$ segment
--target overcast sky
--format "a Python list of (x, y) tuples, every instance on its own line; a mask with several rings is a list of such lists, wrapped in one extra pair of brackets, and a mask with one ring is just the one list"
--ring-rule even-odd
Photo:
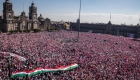
[[(135, 24), (139, 23), (140, 7), (140, 0), (82, 0), (81, 18), (81, 22), (98, 23), (107, 23), (110, 19), (110, 13), (112, 18), (111, 20), (113, 24), (119, 24), (124, 23), (129, 25), (132, 24), (137, 25)], [(23, 10), (23, 1), (24, 3), (24, 11), (25, 11), (27, 16), (28, 16), (29, 10), (29, 6), (31, 5), (32, 1), (34, 1), (36, 8), (37, 6), (38, 17), (41, 13), (42, 14), (44, 18), (49, 18), (53, 21), (62, 21), (60, 20), (66, 21), (70, 21), (74, 22), (77, 20), (78, 16), (79, 8), (79, 4), (80, 0), (10, 0), (13, 4), (13, 8), (15, 16), (16, 16), (20, 15)], [(2, 15), (3, 6), (3, 2), (5, 2), (5, 0), (0, 0), (0, 15)]]

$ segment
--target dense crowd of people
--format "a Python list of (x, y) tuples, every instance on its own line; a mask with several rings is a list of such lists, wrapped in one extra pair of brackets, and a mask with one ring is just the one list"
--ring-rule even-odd
[[(114, 80), (112, 79), (119, 80), (139, 80), (140, 78), (140, 61), (139, 63), (140, 57), (140, 42), (139, 40), (135, 40), (131, 38), (128, 38), (120, 36), (114, 36), (106, 34), (92, 33), (84, 32), (80, 32), (80, 37), (78, 41), (77, 40), (77, 32), (71, 31), (65, 31), (61, 30), (63, 31), (48, 32), (30, 33), (11, 34), (11, 35), (5, 34), (7, 33), (0, 34), (0, 52), (8, 52), (16, 54), (25, 58), (26, 58), (26, 61), (18, 60), (13, 57), (9, 57), (6, 55), (1, 55), (0, 53), (0, 80), (9, 80), (9, 76), (10, 76), (12, 72), (19, 71), (26, 71), (38, 68), (40, 67), (45, 68), (53, 68), (61, 66), (67, 66), (71, 64), (76, 63), (80, 66), (72, 71), (55, 72), (40, 74), (29, 78), (27, 79), (34, 80)], [(19, 78), (13, 80), (26, 80), (26, 78), (21, 77), (17, 77)]]

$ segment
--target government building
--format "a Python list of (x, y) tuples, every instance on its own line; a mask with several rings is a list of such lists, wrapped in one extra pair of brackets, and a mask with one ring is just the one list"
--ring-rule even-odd
[(70, 25), (70, 29), (75, 31), (79, 31), (78, 30), (81, 32), (88, 32), (97, 33), (106, 34), (120, 36), (128, 37), (135, 38), (140, 38), (140, 25), (139, 24), (135, 25), (125, 25), (123, 24), (119, 25), (113, 24), (112, 25), (111, 20), (107, 23), (80, 23), (80, 30), (79, 29), (79, 21), (77, 18), (77, 22), (71, 22)]

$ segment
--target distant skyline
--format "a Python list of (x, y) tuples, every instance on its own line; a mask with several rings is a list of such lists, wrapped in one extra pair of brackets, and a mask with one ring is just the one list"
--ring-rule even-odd
[[(139, 2), (140, 4), (140, 0), (81, 0), (82, 1), (81, 18), (81, 22), (96, 23), (108, 23), (108, 22), (110, 19), (110, 13), (112, 18), (111, 20), (112, 24), (124, 24), (124, 23), (128, 25), (132, 24), (135, 25), (139, 23), (140, 7)], [(15, 16), (19, 16), (23, 10), (23, 2), (24, 4), (24, 11), (26, 12), (26, 16), (28, 16), (29, 10), (29, 6), (31, 6), (32, 1), (34, 2), (37, 9), (38, 17), (41, 13), (44, 18), (49, 18), (53, 21), (61, 21), (61, 20), (65, 21), (69, 21), (76, 22), (77, 18), (78, 20), (79, 4), (80, 0), (11, 0), (9, 1), (12, 2), (13, 6), (14, 14)], [(5, 0), (0, 0), (0, 15), (3, 15), (3, 2), (5, 2)]]

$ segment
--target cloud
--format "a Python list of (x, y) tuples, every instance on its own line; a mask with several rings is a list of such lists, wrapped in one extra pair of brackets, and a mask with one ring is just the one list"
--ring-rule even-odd
[[(132, 24), (136, 25), (139, 21), (139, 15), (137, 14), (129, 14), (131, 15), (123, 14), (111, 14), (111, 20), (113, 24), (119, 24), (123, 23), (124, 25), (124, 23), (129, 25)], [(100, 13), (81, 13), (81, 22), (87, 22), (92, 23), (90, 22), (98, 23), (96, 22), (101, 23), (107, 23), (110, 19), (110, 14)], [(48, 14), (47, 17), (51, 17), (49, 18), (53, 20), (57, 20), (72, 21), (76, 21), (78, 19), (79, 15), (79, 13), (73, 13), (69, 14)]]

